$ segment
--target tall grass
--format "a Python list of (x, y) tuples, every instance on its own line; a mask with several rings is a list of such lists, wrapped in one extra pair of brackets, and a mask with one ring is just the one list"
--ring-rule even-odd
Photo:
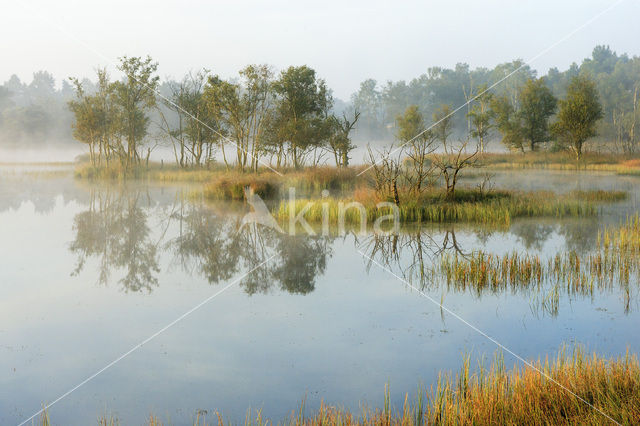
[[(508, 370), (501, 355), (496, 355), (489, 367), (480, 362), (477, 370), (471, 367), (469, 355), (464, 357), (460, 371), (455, 376), (449, 373), (440, 373), (437, 383), (428, 388), (419, 387), (412, 399), (407, 393), (399, 405), (392, 405), (389, 388), (385, 387), (383, 406), (379, 408), (364, 407), (358, 412), (321, 403), (319, 409), (309, 412), (303, 403), (286, 418), (281, 421), (264, 418), (260, 410), (246, 416), (244, 426), (259, 426), (277, 424), (296, 426), (335, 425), (421, 426), (426, 425), (494, 425), (499, 424), (522, 425), (593, 425), (612, 424), (612, 420), (621, 424), (637, 424), (640, 417), (640, 366), (636, 356), (629, 354), (609, 359), (588, 353), (579, 347), (572, 350), (563, 347), (555, 358), (533, 361), (528, 365), (514, 367)], [(243, 424), (226, 421), (221, 413), (216, 411), (209, 420), (200, 414), (191, 422), (194, 426)], [(150, 426), (172, 425), (151, 414), (146, 424)]]
[(273, 198), (279, 194), (280, 180), (278, 176), (274, 174), (252, 174), (232, 173), (218, 174), (204, 186), (203, 193), (205, 198), (212, 199), (241, 200), (245, 198), (245, 188), (249, 188), (256, 194), (263, 198)]
[(625, 306), (625, 310), (629, 309), (632, 291), (640, 280), (640, 217), (636, 215), (629, 218), (618, 227), (609, 227), (599, 233), (597, 247), (592, 253), (582, 256), (575, 252), (559, 253), (544, 261), (538, 255), (513, 253), (498, 255), (489, 254), (481, 251), (474, 252), (467, 256), (456, 254), (446, 254), (440, 257), (439, 262), (432, 272), (432, 280), (441, 280), (450, 288), (463, 291), (469, 289), (478, 294), (488, 291), (493, 292), (502, 292), (509, 289), (544, 290), (545, 296), (539, 300), (543, 308), (557, 314), (560, 291), (571, 295), (575, 294), (593, 296), (595, 290), (610, 291), (615, 287), (620, 290)]
[(465, 359), (462, 370), (454, 380), (451, 376), (444, 376), (430, 395), (430, 404), (426, 414), (428, 424), (552, 424), (557, 425), (580, 424), (606, 424), (611, 422), (601, 412), (623, 424), (632, 424), (640, 418), (640, 369), (636, 357), (628, 354), (624, 357), (606, 360), (595, 355), (588, 356), (581, 349), (575, 349), (571, 355), (565, 350), (561, 350), (554, 362), (547, 359), (533, 363), (534, 369), (528, 366), (523, 368), (514, 367), (511, 371), (507, 371), (502, 360), (498, 356), (488, 370), (481, 369), (477, 374), (469, 374), (469, 359)]
[[(461, 197), (455, 202), (446, 201), (439, 192), (412, 198), (407, 197), (398, 207), (400, 223), (421, 222), (468, 222), (497, 225), (509, 225), (513, 218), (524, 217), (558, 217), (595, 215), (596, 209), (592, 203), (571, 194), (559, 195), (548, 192), (536, 192), (524, 193), (503, 191), (484, 195), (476, 191), (461, 191)], [(358, 223), (365, 217), (368, 223), (391, 212), (389, 208), (376, 208), (376, 199), (363, 197), (358, 190), (353, 198), (345, 199), (309, 199), (283, 200), (273, 213), (278, 220), (288, 221), (293, 211), (295, 217), (301, 213), (308, 222), (321, 221), (327, 213), (329, 223), (338, 223), (340, 210), (356, 201), (364, 207), (364, 215), (354, 207), (345, 211), (345, 223)]]
[(623, 191), (609, 190), (611, 191), (603, 190), (591, 190), (587, 191), (583, 190), (574, 190), (569, 193), (569, 197), (570, 196), (579, 200), (594, 202), (610, 202), (621, 201), (627, 198), (627, 192)]
[(358, 179), (358, 172), (364, 167), (347, 167), (343, 168), (329, 167), (313, 167), (305, 169), (301, 171), (291, 170), (284, 173), (284, 181), (287, 186), (292, 186), (310, 192), (319, 192), (323, 190), (344, 191), (353, 189)]
[(211, 177), (204, 187), (204, 197), (210, 199), (244, 199), (244, 188), (250, 188), (263, 198), (274, 198), (279, 195), (284, 195), (284, 188), (294, 187), (308, 193), (316, 193), (326, 189), (343, 191), (353, 188), (357, 177), (357, 170), (352, 168), (317, 167), (300, 170), (288, 170), (281, 176), (271, 172), (264, 172), (255, 174), (234, 172), (221, 172)]
[(291, 185), (303, 189), (320, 191), (326, 189), (352, 189), (357, 179), (357, 174), (362, 167), (349, 167), (341, 168), (325, 166), (296, 169), (284, 169), (279, 171), (280, 175), (267, 168), (262, 168), (257, 172), (243, 172), (237, 169), (227, 169), (219, 164), (207, 168), (201, 167), (192, 167), (182, 168), (172, 164), (151, 163), (128, 168), (116, 162), (112, 162), (108, 165), (95, 166), (89, 163), (83, 163), (76, 166), (75, 176), (79, 178), (96, 179), (118, 179), (141, 178), (168, 182), (172, 181), (207, 182), (224, 177), (244, 176), (247, 180), (253, 177), (268, 177), (272, 180)]

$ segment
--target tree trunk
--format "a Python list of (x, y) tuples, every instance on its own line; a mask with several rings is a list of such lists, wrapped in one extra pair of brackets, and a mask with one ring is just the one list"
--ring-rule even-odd
[(397, 186), (397, 180), (395, 177), (393, 180), (393, 189), (394, 203), (398, 206), (400, 202), (399, 197)]

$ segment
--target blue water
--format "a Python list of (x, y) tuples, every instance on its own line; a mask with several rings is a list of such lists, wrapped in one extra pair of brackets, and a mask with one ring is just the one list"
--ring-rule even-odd
[[(261, 409), (264, 416), (279, 420), (298, 408), (302, 399), (311, 411), (322, 401), (358, 410), (362, 405), (381, 406), (385, 384), (390, 384), (392, 404), (400, 406), (406, 392), (413, 393), (418, 385), (434, 385), (439, 371), (458, 371), (464, 354), (490, 361), (497, 345), (439, 307), (439, 302), (525, 359), (553, 357), (563, 344), (579, 344), (606, 356), (640, 351), (639, 305), (634, 293), (628, 308), (620, 291), (595, 292), (594, 297), (562, 294), (556, 314), (540, 308), (536, 293), (527, 291), (478, 294), (454, 291), (417, 275), (416, 249), (420, 247), (426, 266), (442, 252), (483, 250), (500, 253), (516, 250), (549, 255), (568, 250), (587, 252), (593, 249), (599, 228), (634, 211), (637, 197), (634, 179), (597, 175), (575, 176), (563, 174), (515, 175), (540, 187), (611, 187), (632, 191), (627, 201), (605, 207), (598, 218), (517, 221), (504, 231), (457, 225), (403, 229), (397, 240), (364, 235), (321, 237), (281, 235), (267, 229), (247, 227), (237, 231), (243, 207), (222, 204), (204, 205), (188, 196), (193, 187), (139, 184), (98, 186), (76, 181), (64, 172), (48, 176), (12, 172), (0, 178), (0, 424), (18, 424), (204, 301), (209, 301), (53, 405), (48, 412), (55, 425), (92, 424), (102, 413), (117, 416), (123, 424), (141, 424), (151, 412), (174, 425), (190, 424), (197, 413), (221, 411), (225, 418), (242, 421), (248, 408)], [(495, 179), (500, 187), (516, 180), (502, 175)], [(385, 265), (392, 273), (377, 266), (359, 252)], [(517, 360), (505, 352), (505, 362), (512, 366)], [(432, 301), (402, 281), (423, 289)], [(271, 259), (248, 275), (244, 274), (267, 259)]]

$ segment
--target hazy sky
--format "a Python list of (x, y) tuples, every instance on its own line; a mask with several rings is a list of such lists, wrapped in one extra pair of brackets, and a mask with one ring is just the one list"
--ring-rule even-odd
[[(124, 55), (150, 55), (159, 62), (161, 77), (179, 77), (188, 70), (206, 67), (226, 78), (248, 63), (269, 63), (280, 69), (290, 65), (306, 64), (316, 69), (340, 98), (347, 99), (363, 79), (371, 77), (380, 81), (410, 79), (423, 73), (433, 65), (451, 67), (460, 62), (489, 67), (517, 58), (529, 59), (556, 42), (617, 1), (608, 0), (460, 1), (351, 1), (347, 0), (301, 1), (165, 1), (103, 0), (3, 1), (0, 31), (2, 58), (0, 83), (15, 73), (24, 81), (36, 70), (47, 69), (58, 79), (72, 75), (93, 77), (95, 66), (106, 65), (114, 71), (115, 58)], [(534, 62), (531, 66), (543, 73), (552, 65), (562, 69), (590, 54), (595, 44), (607, 44), (617, 51), (640, 56), (640, 0), (626, 0)]]

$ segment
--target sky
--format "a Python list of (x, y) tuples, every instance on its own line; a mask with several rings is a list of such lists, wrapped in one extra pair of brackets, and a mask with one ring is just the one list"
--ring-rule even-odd
[[(239, 69), (250, 63), (269, 63), (278, 71), (292, 65), (307, 65), (315, 69), (339, 98), (347, 100), (364, 79), (373, 78), (382, 83), (388, 80), (409, 80), (426, 72), (432, 66), (452, 67), (461, 61), (473, 67), (489, 67), (518, 58), (528, 61), (542, 75), (551, 67), (562, 69), (589, 56), (595, 44), (606, 44), (619, 53), (640, 56), (639, 0), (578, 0), (391, 1), (361, 0), (289, 1), (281, 0), (259, 1), (161, 1), (26, 0), (16, 1), (3, 0), (3, 22), (0, 26), (1, 52), (0, 83), (14, 74), (29, 82), (34, 71), (46, 69), (59, 80), (69, 76), (94, 77), (96, 66), (107, 66), (115, 77), (117, 57), (150, 55), (159, 62), (159, 75), (163, 78), (179, 78), (188, 71), (206, 68), (225, 78), (236, 76)], [(584, 26), (611, 5), (615, 6)]]

